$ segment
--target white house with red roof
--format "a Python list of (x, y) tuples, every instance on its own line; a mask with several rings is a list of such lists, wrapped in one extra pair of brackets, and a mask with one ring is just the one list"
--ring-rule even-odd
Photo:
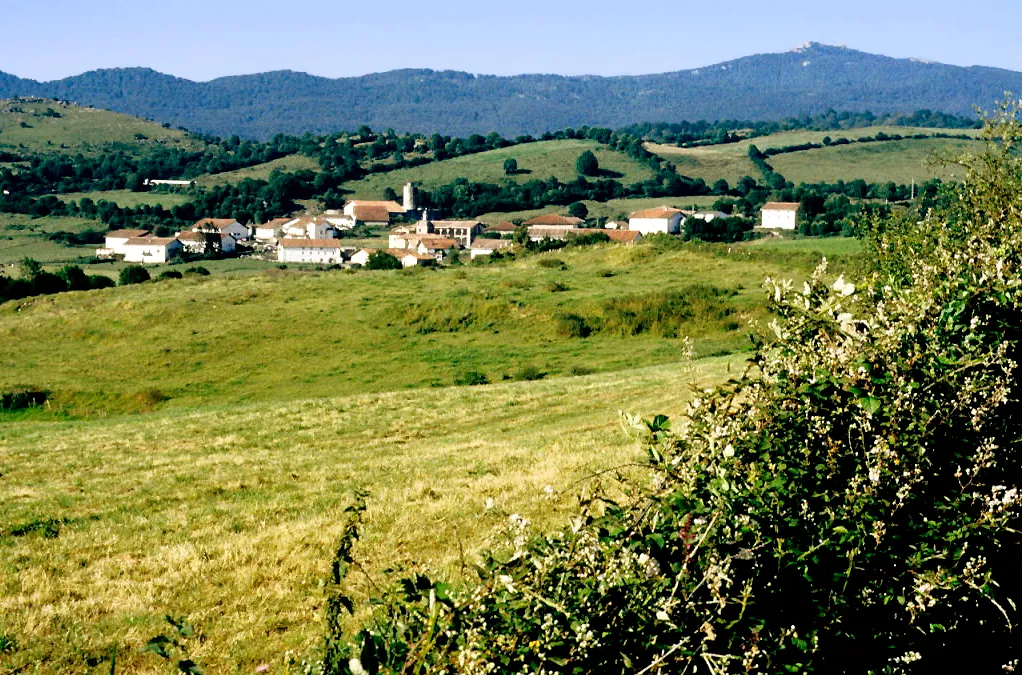
[(112, 257), (115, 255), (125, 255), (124, 245), (131, 239), (146, 237), (151, 236), (151, 233), (145, 230), (135, 229), (124, 229), (120, 230), (112, 230), (106, 233), (105, 238), (105, 247), (97, 250), (97, 256), (104, 257)]
[(658, 207), (636, 211), (630, 215), (627, 229), (640, 232), (644, 235), (659, 233), (675, 234), (679, 232), (685, 213), (681, 210), (666, 205)]
[(172, 237), (157, 237), (148, 236), (129, 239), (123, 246), (125, 262), (129, 262), (153, 264), (165, 263), (171, 259), (181, 254), (184, 249), (182, 242)]
[(797, 226), (798, 215), (800, 208), (800, 204), (796, 202), (768, 202), (761, 208), (761, 227), (770, 229), (789, 230), (795, 230)]
[(277, 250), (279, 263), (302, 263), (339, 264), (344, 262), (341, 246), (341, 241), (337, 239), (286, 239), (279, 240)]

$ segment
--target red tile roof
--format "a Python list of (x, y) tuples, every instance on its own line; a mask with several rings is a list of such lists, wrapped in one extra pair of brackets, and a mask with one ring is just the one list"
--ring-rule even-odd
[(663, 206), (654, 208), (641, 210), (632, 213), (629, 218), (652, 219), (668, 219), (677, 214), (685, 214), (682, 210), (667, 206)]
[(390, 212), (386, 207), (378, 205), (370, 205), (359, 203), (354, 207), (354, 219), (366, 222), (390, 222)]
[(178, 240), (174, 238), (142, 237), (129, 239), (125, 244), (127, 246), (160, 246), (165, 247)]
[(800, 203), (782, 202), (767, 202), (762, 208), (765, 210), (788, 211), (798, 211), (800, 207)]
[(114, 230), (107, 232), (105, 236), (109, 238), (133, 238), (149, 236), (152, 234), (146, 230), (136, 229), (125, 229), (123, 230)]
[(384, 208), (390, 213), (405, 213), (404, 207), (396, 202), (391, 200), (349, 200), (344, 206), (354, 204), (356, 210), (361, 207), (367, 207)]
[(578, 218), (567, 216), (563, 216), (555, 214), (544, 214), (535, 217), (525, 222), (526, 226), (543, 225), (547, 225), (565, 227), (575, 227), (582, 224), (584, 221)]
[(481, 238), (473, 240), (471, 247), (472, 249), (483, 250), (496, 250), (513, 246), (513, 242), (511, 240), (499, 239)]

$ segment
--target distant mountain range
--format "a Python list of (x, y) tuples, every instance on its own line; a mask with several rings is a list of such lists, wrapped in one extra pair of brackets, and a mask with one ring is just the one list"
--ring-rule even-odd
[(350, 78), (329, 79), (292, 71), (280, 71), (195, 82), (143, 68), (104, 69), (50, 82), (37, 82), (0, 72), (0, 97), (35, 96), (59, 98), (140, 116), (206, 133), (266, 139), (277, 133), (325, 133), (368, 125), (376, 129), (459, 135), (496, 131), (504, 135), (532, 134), (582, 125), (616, 127), (643, 121), (774, 120), (832, 109), (886, 113), (926, 109), (971, 116), (976, 105), (989, 107), (1007, 91), (1022, 92), (1022, 73), (989, 67), (963, 67), (876, 55), (846, 48), (809, 43), (790, 52), (750, 56), (697, 69), (650, 75), (611, 77), (539, 75), (492, 76), (453, 71), (399, 70)]

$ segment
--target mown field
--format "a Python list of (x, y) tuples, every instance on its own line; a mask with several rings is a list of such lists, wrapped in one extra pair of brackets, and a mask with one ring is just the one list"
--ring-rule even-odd
[[(368, 199), (381, 199), (386, 188), (390, 187), (400, 195), (402, 186), (408, 182), (414, 182), (426, 189), (450, 183), (459, 178), (467, 178), (475, 182), (499, 183), (508, 178), (519, 182), (555, 177), (563, 181), (573, 180), (578, 176), (575, 165), (578, 156), (587, 149), (596, 155), (601, 169), (607, 176), (626, 184), (642, 181), (652, 176), (652, 172), (634, 160), (594, 141), (578, 140), (556, 140), (531, 143), (469, 155), (406, 169), (371, 175), (361, 180), (344, 184), (344, 189), (351, 191), (351, 198)], [(518, 162), (519, 172), (512, 176), (504, 176), (503, 161), (513, 157)]]
[[(617, 411), (678, 414), (693, 385), (705, 386), (725, 377), (731, 359), (719, 359), (581, 377), (259, 404), (222, 404), (197, 410), (64, 423), (19, 422), (0, 425), (0, 553), (0, 632), (18, 646), (3, 658), (5, 672), (108, 672), (104, 659), (117, 645), (119, 673), (164, 673), (167, 665), (140, 650), (147, 639), (168, 629), (162, 615), (186, 616), (201, 636), (191, 656), (209, 672), (251, 673), (260, 664), (271, 663), (271, 673), (286, 673), (286, 652), (306, 656), (323, 634), (323, 583), (354, 489), (370, 491), (365, 534), (356, 554), (376, 581), (387, 566), (439, 571), (456, 578), (515, 512), (545, 527), (563, 523), (588, 474), (626, 462), (641, 461), (639, 445), (622, 431)], [(366, 578), (355, 572), (356, 589), (366, 590)]]
[[(126, 149), (156, 144), (172, 145), (193, 148), (201, 147), (200, 143), (181, 130), (164, 127), (157, 123), (126, 115), (72, 104), (63, 105), (54, 101), (31, 102), (4, 100), (0, 102), (0, 148), (15, 149), (20, 148), (40, 152), (99, 152), (111, 144), (120, 144)], [(48, 108), (53, 109), (60, 117), (43, 115)], [(11, 108), (18, 108), (23, 112), (14, 112)]]
[[(783, 132), (729, 144), (690, 148), (680, 148), (668, 145), (646, 143), (648, 150), (674, 163), (680, 174), (703, 179), (709, 184), (721, 178), (733, 185), (746, 175), (759, 179), (760, 172), (748, 157), (749, 145), (755, 145), (761, 150), (810, 143), (822, 143), (824, 137), (856, 139), (881, 133), (905, 135), (940, 133), (978, 135), (978, 130), (955, 130), (912, 127), (879, 126), (855, 129), (828, 131), (801, 131)], [(888, 151), (895, 155), (899, 150), (910, 149), (913, 162), (932, 151), (958, 147), (964, 142), (954, 139), (921, 139), (897, 142), (887, 141), (865, 144), (856, 144), (784, 154), (768, 158), (768, 162), (785, 177), (796, 183), (810, 180), (796, 178), (795, 174), (812, 177), (817, 170), (816, 163), (822, 161), (812, 153), (826, 153), (835, 150), (849, 150), (854, 152), (861, 149), (878, 148), (892, 144), (902, 144), (899, 149)], [(859, 168), (875, 173), (884, 170), (883, 166), (873, 165), (868, 160), (842, 178), (846, 180), (861, 178), (870, 181)], [(873, 162), (883, 163), (888, 157), (874, 157)], [(932, 172), (916, 179), (922, 180), (939, 174)]]
[[(37, 298), (0, 304), (0, 390), (31, 384), (54, 392), (49, 408), (0, 417), (0, 609), (0, 634), (15, 644), (3, 666), (38, 673), (106, 672), (104, 659), (117, 644), (120, 672), (161, 673), (166, 664), (139, 651), (145, 640), (166, 629), (162, 615), (187, 616), (201, 634), (192, 656), (210, 672), (251, 672), (264, 662), (285, 673), (287, 654), (306, 655), (322, 635), (323, 581), (354, 489), (366, 488), (372, 496), (359, 556), (374, 579), (387, 567), (437, 570), (456, 576), (516, 512), (545, 527), (563, 523), (585, 478), (595, 471), (641, 459), (640, 447), (621, 429), (618, 411), (678, 414), (690, 393), (743, 368), (749, 320), (765, 318), (764, 276), (803, 277), (824, 254), (838, 266), (854, 264), (857, 248), (850, 240), (818, 239), (739, 246), (691, 245), (673, 248), (607, 246), (549, 253), (512, 263), (423, 272), (220, 271), (212, 276)], [(671, 309), (687, 317), (674, 327), (694, 339), (697, 360), (688, 362), (682, 340), (656, 333), (671, 326), (653, 321), (637, 334), (598, 330), (585, 339), (560, 334), (556, 317), (566, 312), (607, 320), (662, 307), (656, 299), (675, 290), (692, 302)], [(493, 384), (467, 387), (450, 385), (469, 369), (485, 374)], [(364, 575), (356, 574), (359, 592), (368, 592)]]

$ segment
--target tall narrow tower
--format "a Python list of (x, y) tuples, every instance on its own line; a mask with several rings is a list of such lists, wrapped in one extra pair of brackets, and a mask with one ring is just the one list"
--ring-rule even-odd
[(404, 186), (403, 193), (403, 207), (406, 213), (409, 213), (415, 210), (414, 185), (409, 182)]

